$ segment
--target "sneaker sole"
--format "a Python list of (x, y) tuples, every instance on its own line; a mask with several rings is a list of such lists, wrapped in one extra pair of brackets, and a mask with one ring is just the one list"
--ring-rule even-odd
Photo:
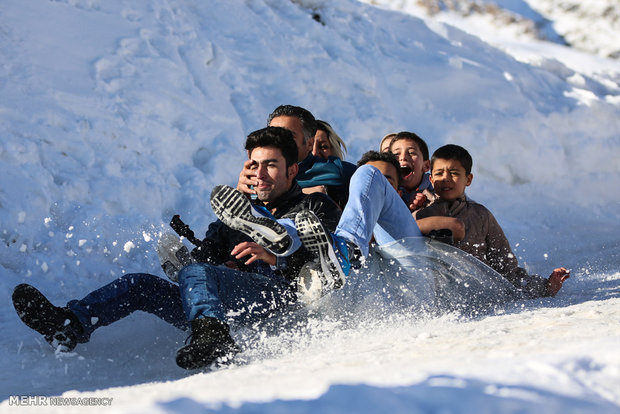
[(185, 266), (192, 263), (191, 256), (188, 249), (181, 241), (178, 236), (174, 235), (171, 233), (165, 233), (159, 238), (157, 246), (157, 252), (161, 265), (169, 279), (174, 282), (178, 282), (178, 272)]
[(257, 243), (274, 254), (280, 254), (285, 252), (290, 245), (291, 241), (290, 237), (284, 227), (276, 221), (266, 217), (257, 217), (252, 214), (252, 209), (250, 201), (241, 193), (232, 187), (226, 186), (216, 186), (211, 193), (211, 205), (216, 216), (226, 225), (245, 234)]
[(345, 275), (341, 267), (326, 231), (320, 221), (312, 211), (303, 211), (298, 213), (295, 219), (296, 226), (299, 237), (303, 245), (316, 256), (319, 260), (322, 271), (321, 281), (325, 288), (338, 289), (344, 285), (345, 281)]

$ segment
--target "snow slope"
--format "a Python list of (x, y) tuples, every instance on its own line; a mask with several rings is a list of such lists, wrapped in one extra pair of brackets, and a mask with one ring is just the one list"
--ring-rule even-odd
[[(554, 45), (520, 39), (500, 49), (453, 27), (349, 0), (262, 0), (201, 2), (196, 0), (72, 0), (60, 1), (4, 0), (0, 6), (0, 295), (3, 358), (0, 363), (0, 412), (15, 412), (10, 395), (112, 397), (114, 412), (376, 412), (379, 408), (395, 412), (620, 412), (620, 97), (620, 64)], [(312, 319), (288, 331), (258, 333), (247, 327), (234, 333), (247, 349), (232, 366), (214, 372), (188, 373), (177, 368), (172, 357), (187, 335), (148, 315), (137, 314), (97, 332), (71, 356), (55, 356), (49, 346), (19, 321), (9, 302), (13, 287), (22, 281), (34, 284), (60, 305), (126, 273), (140, 271), (161, 274), (155, 252), (156, 238), (176, 212), (199, 233), (214, 219), (206, 200), (214, 184), (234, 184), (244, 157), (242, 147), (246, 134), (265, 125), (268, 113), (280, 103), (300, 104), (331, 123), (350, 148), (347, 159), (354, 161), (389, 131), (413, 130), (425, 138), (431, 149), (450, 142), (466, 146), (474, 157), (474, 182), (468, 194), (491, 209), (504, 228), (522, 264), (544, 275), (560, 264), (572, 268), (572, 276), (556, 298), (519, 302), (477, 318), (419, 315), (382, 315), (354, 326)], [(20, 411), (82, 412), (83, 407), (20, 407)]]
[(620, 41), (617, 36), (620, 29), (620, 4), (615, 0), (596, 0), (585, 2), (577, 0), (361, 0), (367, 3), (412, 14), (424, 18), (431, 15), (433, 20), (448, 22), (470, 33), (481, 36), (492, 44), (499, 46), (510, 37), (547, 40), (556, 43), (573, 47), (603, 57), (618, 59), (620, 55)]

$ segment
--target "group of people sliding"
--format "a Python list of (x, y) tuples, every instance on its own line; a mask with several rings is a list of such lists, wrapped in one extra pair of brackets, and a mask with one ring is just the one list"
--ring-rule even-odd
[(95, 329), (112, 323), (138, 310), (150, 313), (181, 329), (191, 329), (191, 341), (177, 351), (176, 363), (184, 369), (196, 369), (227, 361), (240, 350), (230, 331), (230, 325), (251, 322), (294, 309), (300, 302), (300, 280), (308, 271), (318, 275), (318, 296), (343, 286), (369, 254), (369, 247), (373, 242), (380, 246), (406, 238), (440, 235), (443, 240), (471, 254), (494, 269), (528, 297), (554, 296), (569, 276), (567, 269), (557, 267), (548, 278), (530, 274), (520, 267), (500, 226), (488, 209), (465, 196), (465, 190), (472, 182), (472, 157), (459, 145), (442, 145), (430, 158), (426, 142), (412, 132), (388, 134), (381, 143), (380, 151), (369, 151), (354, 165), (342, 160), (344, 144), (327, 122), (316, 120), (307, 109), (283, 104), (270, 113), (267, 127), (250, 133), (245, 143), (248, 159), (244, 164), (236, 188), (221, 185), (214, 188), (211, 195), (211, 205), (218, 220), (210, 224), (204, 239), (193, 241), (197, 246), (186, 257), (171, 254), (166, 271), (171, 280), (143, 273), (125, 275), (77, 300), (71, 300), (63, 307), (54, 306), (33, 285), (21, 284), (14, 289), (13, 303), (18, 315), (25, 324), (40, 333), (56, 350), (69, 352), (79, 343), (87, 342)]

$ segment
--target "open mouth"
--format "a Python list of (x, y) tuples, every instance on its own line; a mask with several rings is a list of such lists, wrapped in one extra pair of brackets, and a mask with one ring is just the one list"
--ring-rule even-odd
[(408, 166), (401, 166), (400, 169), (402, 178), (405, 179), (409, 178), (409, 177), (413, 172), (413, 170)]

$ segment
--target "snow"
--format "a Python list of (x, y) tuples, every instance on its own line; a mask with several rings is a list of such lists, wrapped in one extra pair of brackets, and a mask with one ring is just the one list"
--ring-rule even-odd
[[(620, 62), (522, 36), (513, 30), (475, 21), (477, 31), (461, 31), (473, 21), (451, 15), (450, 23), (346, 0), (252, 0), (248, 1), (148, 0), (4, 0), (0, 6), (0, 272), (2, 346), (0, 412), (83, 412), (83, 406), (14, 406), (11, 396), (113, 397), (112, 405), (90, 408), (118, 412), (459, 412), (620, 412)], [(354, 325), (316, 319), (279, 333), (243, 328), (234, 333), (246, 348), (232, 366), (198, 373), (186, 372), (175, 366), (174, 354), (187, 335), (147, 314), (136, 314), (98, 331), (70, 355), (56, 354), (41, 337), (20, 323), (9, 301), (12, 288), (21, 282), (34, 284), (59, 306), (129, 272), (162, 273), (156, 255), (156, 240), (176, 213), (200, 234), (214, 218), (207, 201), (214, 184), (235, 184), (244, 157), (243, 144), (246, 134), (265, 125), (268, 113), (281, 103), (299, 104), (332, 124), (349, 148), (347, 160), (355, 161), (389, 132), (410, 129), (425, 138), (432, 149), (449, 142), (465, 146), (474, 156), (474, 180), (468, 195), (489, 207), (503, 227), (521, 264), (542, 275), (563, 264), (573, 273), (557, 297), (517, 302), (476, 318), (446, 315), (386, 314)], [(525, 10), (523, 1), (512, 1), (512, 10)], [(395, 0), (381, 5), (397, 9), (401, 2)]]

